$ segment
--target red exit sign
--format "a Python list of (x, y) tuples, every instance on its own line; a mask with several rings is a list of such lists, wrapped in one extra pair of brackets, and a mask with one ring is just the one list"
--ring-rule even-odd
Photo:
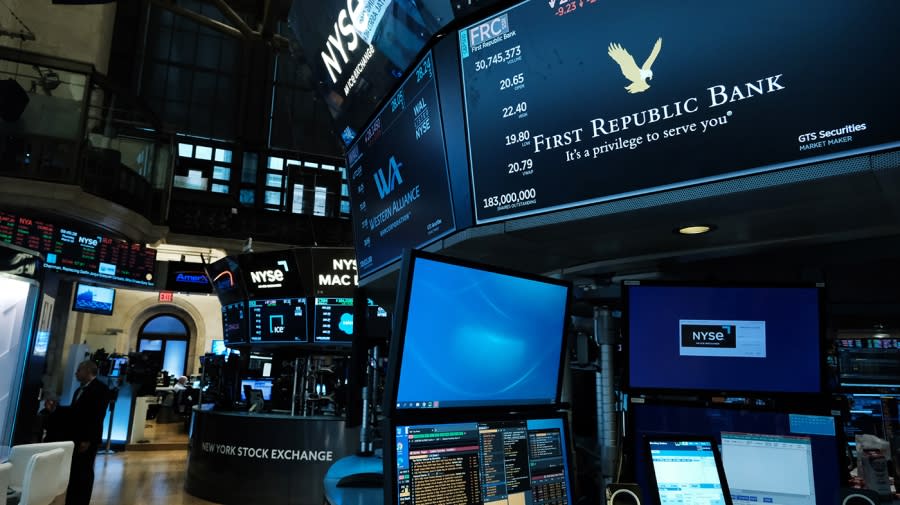
[(174, 294), (173, 292), (167, 292), (163, 291), (165, 292), (159, 292), (159, 302), (161, 302), (168, 303), (173, 302)]

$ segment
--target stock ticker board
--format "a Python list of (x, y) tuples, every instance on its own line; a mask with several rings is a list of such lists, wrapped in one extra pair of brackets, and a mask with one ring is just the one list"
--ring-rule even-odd
[(400, 257), (404, 248), (419, 248), (455, 230), (446, 155), (432, 53), (428, 53), (418, 64), (384, 107), (372, 121), (348, 152), (353, 228), (359, 276), (364, 277)]
[(20, 247), (42, 253), (44, 257), (44, 267), (48, 269), (78, 275), (142, 286), (154, 286), (154, 279), (156, 251), (141, 244), (115, 239), (94, 233), (87, 233), (70, 226), (61, 226), (51, 222), (40, 220), (27, 216), (0, 211), (0, 241)]
[(476, 219), (479, 224), (660, 190), (898, 146), (900, 127), (893, 112), (900, 109), (900, 66), (883, 64), (895, 60), (900, 32), (884, 19), (900, 19), (900, 1), (876, 0), (859, 10), (846, 0), (784, 2), (765, 0), (748, 5), (729, 2), (647, 0), (639, 4), (623, 0), (528, 0), (458, 31)]

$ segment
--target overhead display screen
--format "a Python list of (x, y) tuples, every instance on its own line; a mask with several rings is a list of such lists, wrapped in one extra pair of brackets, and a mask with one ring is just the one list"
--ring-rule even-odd
[(351, 213), (354, 230), (354, 239), (359, 276), (364, 277), (398, 258), (404, 248), (419, 248), (455, 230), (447, 161), (432, 56), (429, 52), (413, 71), (348, 152), (348, 164), (350, 172)]
[(249, 339), (251, 343), (304, 343), (308, 342), (307, 333), (306, 298), (288, 298), (287, 299), (253, 300), (248, 301), (250, 321)]
[(344, 343), (351, 344), (354, 326), (354, 309), (353, 298), (315, 298), (315, 333), (314, 338), (316, 342), (327, 343)]
[(246, 338), (247, 324), (246, 305), (243, 301), (222, 306), (223, 333), (223, 337), (225, 344), (246, 343)]
[(79, 229), (8, 212), (0, 212), (0, 241), (45, 254), (45, 268), (67, 273), (135, 285), (146, 286), (154, 286), (156, 251), (141, 244), (111, 238), (95, 233), (87, 233)]
[(396, 409), (425, 409), (531, 405), (553, 405), (557, 400), (569, 289), (565, 283), (517, 276), (421, 257), (414, 257), (407, 295), (408, 303), (402, 330), (396, 400)]
[(884, 64), (895, 60), (900, 34), (886, 19), (900, 19), (900, 2), (885, 0), (867, 1), (865, 10), (848, 0), (782, 2), (769, 0), (747, 4), (690, 0), (676, 3), (654, 0), (638, 3), (622, 0), (525, 1), (458, 32), (464, 90), (476, 223), (486, 223), (641, 193), (898, 146), (900, 125), (892, 111), (900, 110), (900, 66)]
[(821, 334), (818, 288), (812, 287), (772, 287), (627, 285), (627, 318), (629, 385), (633, 389), (709, 390), (727, 392), (815, 393), (822, 389)]

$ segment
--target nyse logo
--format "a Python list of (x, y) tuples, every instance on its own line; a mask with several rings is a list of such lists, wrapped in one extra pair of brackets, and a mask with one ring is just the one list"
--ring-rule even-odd
[(681, 341), (683, 347), (726, 348), (736, 348), (736, 326), (732, 325), (690, 325), (686, 324), (681, 326)]
[(400, 174), (400, 169), (404, 165), (396, 161), (395, 157), (391, 156), (386, 176), (383, 169), (378, 169), (374, 176), (375, 181), (380, 198), (383, 199), (387, 196), (394, 190), (396, 186), (404, 183)]
[(91, 247), (96, 247), (99, 245), (99, 241), (100, 240), (82, 236), (80, 237), (79, 238), (79, 243), (86, 246)]
[(284, 273), (280, 270), (267, 270), (263, 271), (254, 271), (250, 273), (252, 281), (256, 284), (278, 282), (282, 282), (284, 279)]

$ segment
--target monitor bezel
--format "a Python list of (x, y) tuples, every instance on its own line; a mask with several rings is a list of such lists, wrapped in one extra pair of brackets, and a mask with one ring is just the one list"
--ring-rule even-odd
[[(91, 283), (77, 282), (74, 291), (72, 299), (71, 310), (74, 312), (78, 312), (98, 315), (111, 316), (113, 315), (115, 308), (115, 303), (117, 295), (116, 288)], [(82, 286), (90, 288), (98, 288), (104, 290), (108, 290), (112, 292), (112, 299), (110, 311), (92, 310), (78, 307), (77, 299), (79, 292)]]
[(382, 425), (382, 435), (384, 442), (383, 461), (384, 489), (384, 504), (389, 505), (396, 505), (398, 497), (395, 478), (397, 470), (397, 450), (395, 442), (396, 427), (405, 425), (442, 424), (448, 424), (468, 422), (494, 422), (545, 419), (559, 419), (562, 424), (567, 451), (565, 457), (568, 473), (569, 491), (572, 501), (569, 505), (574, 505), (577, 498), (575, 491), (577, 476), (573, 465), (575, 448), (573, 435), (569, 421), (569, 413), (565, 411), (553, 410), (522, 412), (498, 412), (494, 413), (460, 412), (447, 413), (436, 409), (428, 409), (428, 415), (418, 416), (408, 416), (400, 418), (386, 418)]
[[(665, 394), (733, 395), (763, 396), (774, 398), (786, 398), (807, 394), (822, 394), (828, 391), (827, 376), (828, 369), (826, 339), (825, 288), (824, 283), (812, 282), (781, 283), (777, 282), (680, 281), (658, 280), (647, 281), (639, 280), (624, 280), (621, 285), (622, 315), (623, 384), (623, 389), (633, 394)], [(778, 289), (813, 289), (817, 292), (818, 328), (818, 352), (815, 358), (819, 368), (818, 391), (774, 391), (745, 389), (648, 387), (633, 387), (631, 373), (632, 373), (631, 358), (632, 353), (630, 320), (631, 314), (631, 287), (705, 288), (739, 288)]]
[[(404, 251), (395, 307), (383, 406), (384, 412), (390, 417), (403, 417), (407, 415), (414, 419), (426, 412), (467, 412), (478, 413), (512, 411), (542, 411), (559, 408), (564, 371), (572, 297), (572, 284), (567, 281), (503, 268), (416, 250)], [(399, 409), (396, 405), (410, 299), (410, 292), (414, 275), (415, 263), (419, 259), (427, 260), (545, 283), (566, 288), (567, 292), (562, 320), (555, 396), (549, 404), (514, 404), (442, 407), (430, 409)]]

